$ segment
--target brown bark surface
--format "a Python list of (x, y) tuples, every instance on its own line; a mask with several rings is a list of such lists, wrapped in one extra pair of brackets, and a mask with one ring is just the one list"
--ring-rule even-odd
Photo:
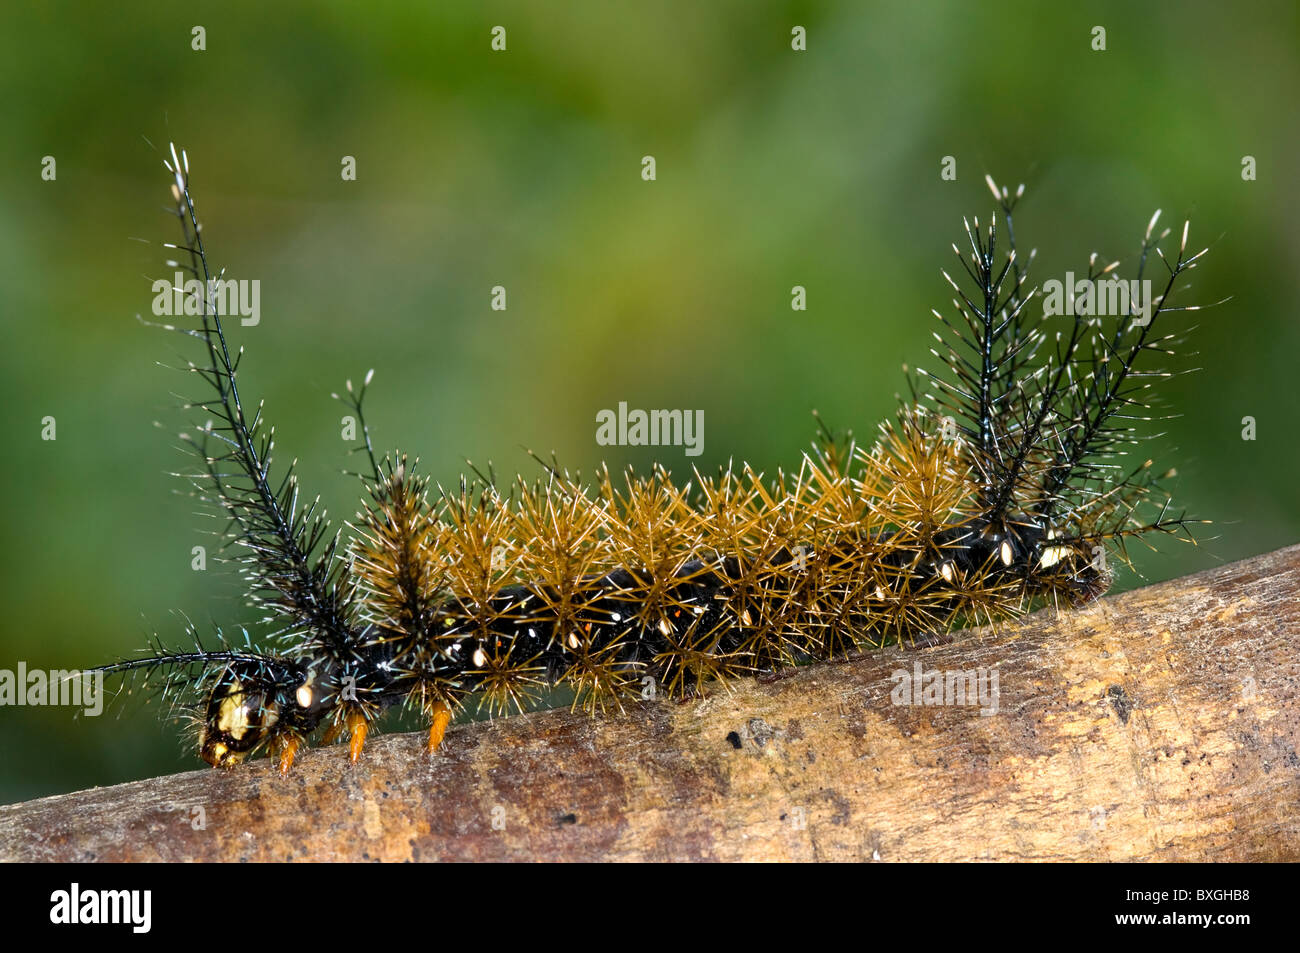
[[(650, 701), (606, 719), (557, 710), (454, 727), (436, 757), (424, 757), (421, 734), (373, 738), (357, 766), (348, 765), (344, 745), (302, 753), (286, 779), (265, 759), (230, 771), (204, 770), (0, 807), (0, 859), (14, 860), (1300, 860), (1300, 546), (1114, 597), (1060, 616), (1049, 610), (997, 631), (974, 630), (936, 648), (881, 650), (844, 662), (808, 666), (770, 680), (746, 680), (689, 703)], [(984, 716), (979, 705), (894, 704), (895, 672), (997, 670), (997, 712)]]

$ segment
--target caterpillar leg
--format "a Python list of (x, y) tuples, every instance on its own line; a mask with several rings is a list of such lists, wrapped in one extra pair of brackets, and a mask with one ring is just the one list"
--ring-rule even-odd
[(927, 649), (934, 648), (954, 643), (955, 638), (953, 632), (925, 632), (913, 637), (911, 648)]
[(368, 731), (368, 721), (362, 711), (354, 709), (348, 712), (346, 716), (346, 726), (349, 732), (349, 760), (354, 764), (359, 761)]
[(426, 754), (433, 755), (441, 745), (447, 728), (451, 720), (451, 710), (441, 702), (436, 702), (432, 709), (432, 719), (426, 749)]
[(344, 730), (344, 725), (337, 721), (329, 725), (322, 737), (320, 742), (322, 746), (333, 744), (337, 740)]
[(281, 776), (286, 776), (290, 773), (297, 751), (302, 746), (302, 739), (296, 736), (289, 736), (280, 742), (278, 748), (278, 769)]

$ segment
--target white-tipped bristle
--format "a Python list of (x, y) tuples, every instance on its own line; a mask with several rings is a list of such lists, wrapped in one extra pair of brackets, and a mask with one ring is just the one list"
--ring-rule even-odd
[(1161, 213), (1161, 209), (1157, 209), (1153, 214), (1146, 229), (1146, 237), (1149, 239)]

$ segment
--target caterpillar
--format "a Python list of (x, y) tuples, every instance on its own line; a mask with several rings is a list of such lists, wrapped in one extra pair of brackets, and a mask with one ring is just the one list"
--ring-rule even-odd
[[(427, 751), (436, 752), (451, 719), (473, 704), (493, 716), (532, 707), (553, 687), (570, 689), (574, 704), (596, 714), (654, 695), (681, 699), (732, 679), (891, 644), (941, 637), (967, 625), (1002, 622), (1045, 604), (1065, 611), (1101, 596), (1114, 580), (1107, 554), (1128, 564), (1128, 544), (1166, 534), (1195, 542), (1186, 514), (1173, 515), (1167, 479), (1150, 461), (1127, 464), (1163, 373), (1145, 367), (1148, 352), (1169, 356), (1180, 339), (1167, 323), (1174, 287), (1207, 251), (1187, 255), (1188, 223), (1173, 254), (1153, 214), (1142, 238), (1135, 279), (1163, 264), (1159, 294), (1129, 298), (1110, 315), (1072, 306), (1066, 316), (1034, 315), (1042, 294), (1028, 282), (1035, 255), (1017, 253), (1012, 216), (1025, 188), (1012, 192), (986, 177), (996, 205), (989, 220), (964, 220), (964, 248), (953, 244), (963, 281), (943, 273), (954, 294), (951, 312), (934, 311), (936, 372), (905, 369), (908, 394), (868, 448), (824, 426), (795, 469), (768, 477), (743, 464), (678, 482), (660, 465), (647, 474), (601, 468), (589, 481), (539, 457), (539, 474), (501, 484), (493, 473), (464, 477), (452, 488), (433, 487), (405, 453), (377, 457), (363, 410), (373, 372), (339, 396), (360, 423), (363, 500), (355, 518), (335, 531), (314, 502), (304, 503), (292, 466), (272, 471), (273, 433), (241, 389), (240, 361), (212, 292), (225, 273), (212, 271), (191, 190), (189, 158), (173, 145), (165, 162), (181, 236), (169, 265), (184, 271), (185, 322), (155, 325), (193, 338), (200, 356), (188, 365), (205, 393), (187, 406), (209, 416), (186, 435), (200, 464), (189, 476), (198, 495), (225, 517), (250, 602), (261, 614), (257, 635), (206, 643), (191, 623), (183, 651), (157, 641), (149, 651), (99, 668), (126, 678), (161, 679), (163, 692), (192, 724), (203, 761), (228, 768), (264, 751), (287, 773), (303, 744), (346, 739), (353, 763), (384, 712), (405, 705), (428, 723)], [(1119, 265), (1090, 257), (1085, 287), (1100, 289)]]

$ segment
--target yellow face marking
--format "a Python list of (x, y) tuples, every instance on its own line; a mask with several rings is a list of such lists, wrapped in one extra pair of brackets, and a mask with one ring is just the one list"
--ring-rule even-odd
[(487, 658), (482, 648), (480, 647), (475, 650), (472, 657), (473, 663), (476, 668), (483, 668), (486, 663)]
[(575, 633), (570, 633), (568, 640), (568, 644), (570, 648), (575, 650), (579, 648), (580, 644), (578, 637)]
[(946, 561), (940, 566), (941, 575), (945, 581), (950, 583), (954, 580), (955, 571), (952, 563)]
[(309, 682), (300, 686), (296, 692), (296, 701), (298, 706), (305, 709), (311, 706), (313, 698), (313, 694)]
[(1011, 566), (1013, 559), (1013, 553), (1012, 549), (1007, 541), (1002, 541), (1000, 548), (1000, 557), (1004, 566)]
[[(217, 711), (216, 726), (217, 730), (237, 741), (242, 740), (249, 730), (254, 727), (252, 723), (252, 712), (248, 699), (241, 682), (236, 681), (232, 684), (231, 691), (222, 698)], [(269, 728), (278, 721), (278, 711), (276, 705), (268, 705), (259, 710), (262, 717), (262, 728)], [(301, 686), (299, 694), (307, 687)]]
[(240, 740), (249, 728), (249, 713), (241, 683), (235, 682), (232, 691), (222, 699), (218, 710), (217, 727), (219, 731), (230, 736), (236, 740)]

